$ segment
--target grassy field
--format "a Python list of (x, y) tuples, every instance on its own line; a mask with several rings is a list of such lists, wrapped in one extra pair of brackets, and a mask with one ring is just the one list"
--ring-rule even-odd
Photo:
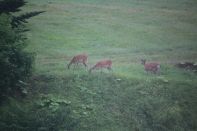
[[(27, 50), (36, 53), (35, 67), (33, 75), (29, 82), (29, 92), (31, 92), (23, 103), (28, 103), (27, 107), (31, 105), (32, 101), (39, 101), (42, 94), (49, 99), (60, 99), (67, 102), (71, 113), (71, 118), (76, 120), (75, 124), (70, 124), (71, 128), (67, 128), (68, 123), (60, 123), (56, 125), (58, 130), (89, 131), (156, 131), (160, 130), (165, 131), (192, 131), (197, 130), (197, 75), (191, 71), (182, 70), (174, 67), (174, 63), (187, 61), (192, 62), (197, 62), (197, 13), (197, 0), (41, 0), (27, 0), (28, 4), (23, 9), (24, 12), (42, 10), (47, 11), (29, 20), (28, 26), (30, 30), (27, 34), (29, 45)], [(103, 59), (111, 59), (113, 62), (113, 72), (104, 71), (102, 74), (97, 70), (90, 75), (82, 65), (75, 69), (68, 70), (66, 66), (74, 55), (85, 52), (89, 55), (88, 64), (89, 68), (94, 65), (96, 61)], [(146, 74), (140, 62), (142, 58), (152, 61), (156, 61), (161, 63), (161, 71), (160, 75)], [(6, 108), (1, 110), (8, 110)]]

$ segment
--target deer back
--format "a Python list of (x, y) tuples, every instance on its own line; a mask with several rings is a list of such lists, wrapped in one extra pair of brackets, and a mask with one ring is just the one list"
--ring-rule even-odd
[(145, 63), (144, 66), (145, 70), (150, 71), (156, 71), (160, 69), (160, 64), (158, 63)]
[(100, 68), (104, 68), (111, 67), (112, 63), (112, 61), (110, 60), (102, 60), (104, 61), (99, 61), (95, 66), (95, 67)]
[(74, 56), (72, 60), (71, 59), (71, 63), (78, 63), (83, 62), (87, 62), (87, 57), (89, 57), (85, 54), (79, 54), (81, 55)]

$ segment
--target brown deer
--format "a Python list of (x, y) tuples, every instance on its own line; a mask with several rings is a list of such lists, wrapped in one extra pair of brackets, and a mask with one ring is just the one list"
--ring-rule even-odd
[(153, 62), (151, 63), (146, 63), (146, 60), (145, 59), (141, 59), (141, 64), (144, 65), (144, 68), (146, 72), (150, 72), (155, 73), (153, 74), (159, 73), (160, 69), (160, 64), (158, 63)]
[(86, 67), (87, 67), (87, 63), (88, 55), (84, 54), (81, 54), (74, 56), (68, 65), (68, 69), (70, 69), (70, 66), (73, 64), (77, 64), (77, 66), (80, 62), (81, 63)]
[(105, 68), (109, 70), (112, 70), (112, 61), (110, 60), (102, 60), (98, 62), (97, 61), (96, 65), (95, 65), (91, 68), (90, 68), (89, 72), (91, 73), (92, 70), (97, 69), (101, 69)]

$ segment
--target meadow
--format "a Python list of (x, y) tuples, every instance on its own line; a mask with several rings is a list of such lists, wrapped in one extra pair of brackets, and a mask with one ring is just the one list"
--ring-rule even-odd
[[(28, 94), (25, 100), (16, 101), (12, 100), (20, 108), (37, 112), (37, 109), (33, 107), (35, 103), (52, 111), (52, 115), (63, 102), (66, 106), (59, 112), (69, 109), (69, 113), (62, 115), (54, 116), (49, 129), (47, 125), (47, 119), (44, 123), (45, 128), (39, 127), (39, 130), (98, 131), (184, 131), (197, 131), (197, 74), (191, 71), (176, 68), (174, 65), (180, 62), (197, 62), (197, 29), (197, 1), (193, 0), (41, 0), (27, 0), (28, 4), (22, 8), (23, 12), (32, 11), (47, 11), (27, 21), (27, 27), (31, 30), (26, 33), (29, 44), (27, 50), (36, 54), (33, 75), (28, 82)], [(67, 65), (73, 56), (82, 53), (88, 53), (88, 68), (92, 67), (97, 61), (104, 59), (111, 59), (113, 63), (111, 72), (105, 70), (101, 73), (100, 71), (95, 71), (90, 74), (84, 67), (80, 65), (76, 68), (67, 69)], [(148, 74), (144, 71), (144, 67), (140, 64), (140, 59), (147, 59), (147, 61), (155, 61), (161, 63), (161, 70), (160, 75)], [(0, 110), (12, 110), (12, 103)], [(48, 101), (49, 106), (45, 107)], [(56, 125), (51, 124), (55, 121)], [(69, 120), (65, 119), (69, 116)]]

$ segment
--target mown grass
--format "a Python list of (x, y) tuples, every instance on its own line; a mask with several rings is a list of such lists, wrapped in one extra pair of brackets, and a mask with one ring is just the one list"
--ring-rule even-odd
[[(39, 118), (31, 118), (35, 121), (44, 122), (35, 129), (49, 130), (48, 126), (54, 126), (53, 130), (108, 131), (114, 130), (117, 131), (156, 131), (160, 130), (167, 131), (181, 131), (196, 130), (197, 116), (197, 106), (196, 99), (197, 87), (196, 74), (192, 72), (175, 68), (173, 64), (182, 61), (197, 61), (196, 28), (197, 24), (196, 5), (196, 0), (151, 0), (147, 1), (129, 0), (60, 0), (53, 1), (51, 0), (28, 0), (29, 3), (23, 9), (24, 11), (45, 10), (46, 12), (29, 20), (28, 27), (32, 30), (26, 33), (29, 41), (29, 46), (27, 49), (36, 53), (35, 69), (34, 74), (29, 81), (28, 90), (29, 94), (24, 101), (25, 105), (24, 109), (30, 110), (30, 114), (33, 112), (38, 112), (36, 101), (41, 101), (43, 95), (52, 101), (51, 105), (56, 104), (55, 109), (60, 107), (57, 104), (60, 99), (66, 100), (72, 102), (65, 107), (63, 106), (60, 111), (69, 111), (68, 120), (66, 120), (66, 115), (51, 117), (52, 112), (45, 116), (46, 119), (51, 120), (47, 126), (45, 119), (40, 119), (39, 115), (35, 113)], [(75, 69), (68, 70), (66, 66), (72, 57), (76, 54), (85, 52), (89, 55), (88, 66), (91, 67), (97, 60), (111, 58), (113, 62), (113, 72), (104, 71), (102, 74), (99, 70), (89, 74), (85, 68), (80, 66)], [(161, 63), (161, 75), (147, 74), (140, 63), (140, 58), (145, 58), (149, 61), (156, 61)], [(57, 122), (55, 127), (52, 123), (59, 118), (64, 122)], [(6, 108), (0, 110), (11, 110), (12, 106)], [(45, 108), (50, 111), (50, 106)], [(58, 100), (51, 100), (53, 97)], [(67, 125), (73, 128), (67, 128), (66, 125)], [(1, 118), (3, 121), (6, 117)]]

